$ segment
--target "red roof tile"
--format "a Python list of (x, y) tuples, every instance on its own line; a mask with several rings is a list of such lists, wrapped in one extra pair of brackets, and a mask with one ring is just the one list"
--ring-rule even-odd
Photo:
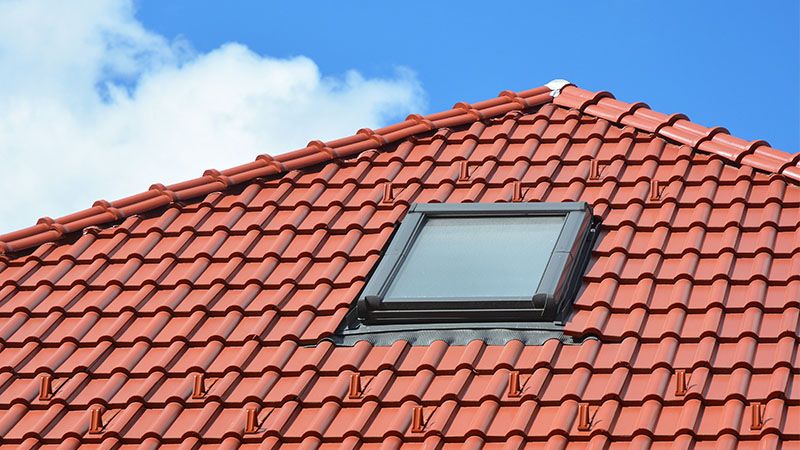
[[(0, 237), (6, 255), (0, 257), (0, 447), (139, 447), (308, 448), (439, 447), (443, 448), (624, 449), (800, 448), (800, 172), (798, 157), (731, 137), (724, 129), (699, 127), (680, 115), (668, 115), (566, 85), (555, 98), (546, 86), (424, 117), (414, 116), (400, 124), (327, 143), (312, 142), (307, 148), (224, 171), (209, 171), (201, 178), (109, 203)], [(497, 346), (476, 339), (467, 345), (358, 342), (350, 348), (327, 341), (355, 299), (396, 225), (413, 202), (579, 201), (588, 201), (604, 223), (565, 332), (575, 337), (596, 336), (576, 345), (550, 340), (539, 346), (513, 341)], [(42, 383), (51, 382), (52, 394), (39, 398)], [(509, 396), (510, 379), (519, 382), (519, 391)], [(359, 384), (354, 397), (349, 394), (355, 373)], [(200, 373), (201, 399), (193, 394)]]

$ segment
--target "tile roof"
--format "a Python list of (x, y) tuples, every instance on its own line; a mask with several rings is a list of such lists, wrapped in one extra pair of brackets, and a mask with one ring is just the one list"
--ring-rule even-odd
[[(224, 171), (209, 171), (201, 178), (110, 203), (100, 201), (91, 209), (0, 237), (7, 255), (0, 257), (0, 447), (194, 448), (199, 445), (227, 448), (428, 448), (639, 449), (800, 448), (800, 175), (798, 157), (731, 137), (722, 129), (696, 126), (680, 115), (669, 116), (568, 85), (554, 97), (549, 86), (511, 94), (426, 117), (413, 116), (400, 124), (327, 143), (312, 142), (307, 148)], [(540, 346), (519, 343), (450, 345), (440, 340), (421, 347), (401, 340), (382, 347), (362, 341), (349, 348), (326, 341), (341, 321), (411, 202), (505, 202), (509, 201), (588, 201), (604, 223), (565, 333), (578, 337), (595, 335), (574, 346), (551, 339)]]

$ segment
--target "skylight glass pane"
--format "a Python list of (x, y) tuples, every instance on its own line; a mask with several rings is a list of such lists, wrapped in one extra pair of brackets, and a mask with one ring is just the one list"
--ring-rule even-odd
[(565, 216), (527, 216), (521, 217), (442, 218), (433, 218), (427, 220), (389, 288), (386, 296), (387, 300), (452, 301), (474, 299), (531, 298), (536, 290), (564, 223)]

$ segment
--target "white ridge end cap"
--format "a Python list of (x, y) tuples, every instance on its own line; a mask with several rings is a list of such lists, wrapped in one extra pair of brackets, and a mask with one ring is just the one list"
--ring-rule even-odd
[(560, 79), (555, 79), (544, 85), (551, 90), (551, 97), (557, 97), (565, 86), (572, 85), (568, 80)]

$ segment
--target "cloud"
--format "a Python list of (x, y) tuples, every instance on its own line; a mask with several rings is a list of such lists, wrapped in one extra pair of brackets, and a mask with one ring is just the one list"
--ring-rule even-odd
[(170, 40), (144, 28), (137, 20), (131, 1), (0, 1), (0, 188), (5, 195), (0, 205), (0, 234), (33, 224), (41, 216), (59, 217), (87, 207), (100, 198), (112, 200), (145, 190), (156, 181), (167, 184), (194, 178), (210, 167), (222, 169), (251, 161), (260, 153), (276, 154), (304, 146), (310, 140), (343, 137), (362, 127), (376, 127), (424, 107), (424, 95), (413, 73), (400, 67), (391, 78), (365, 78), (355, 71), (333, 76), (323, 75), (313, 61), (304, 57), (281, 59), (257, 54), (239, 43), (228, 43), (208, 53), (196, 52), (185, 39)]

